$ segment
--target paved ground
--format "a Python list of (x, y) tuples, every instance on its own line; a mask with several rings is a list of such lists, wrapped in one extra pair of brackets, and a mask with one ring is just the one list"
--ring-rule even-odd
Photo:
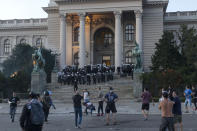
[[(125, 101), (118, 101), (118, 103), (116, 103), (117, 109), (119, 114), (141, 114), (141, 102), (136, 102), (133, 100), (129, 100)], [(55, 103), (56, 108), (58, 108), (55, 110), (53, 109), (52, 108), (50, 112), (54, 114), (67, 114), (73, 112), (73, 104), (71, 103), (67, 103), (67, 104), (57, 102), (59, 103)], [(9, 104), (5, 103), (1, 103), (0, 106), (0, 114), (5, 114), (9, 113)], [(160, 110), (158, 110), (158, 103), (155, 103), (155, 106), (152, 105), (154, 104), (150, 104), (150, 114), (161, 114)], [(23, 105), (20, 105), (24, 103), (22, 103), (18, 106), (17, 113), (21, 113)], [(183, 113), (185, 112), (184, 103), (182, 103), (182, 109)], [(96, 110), (98, 106), (98, 103), (94, 103), (94, 105), (96, 106)], [(190, 113), (193, 113), (191, 110)], [(104, 106), (105, 108), (105, 103)], [(196, 113), (197, 115), (197, 110)], [(84, 109), (84, 106), (83, 107)]]
[[(119, 131), (117, 130), (124, 131), (157, 131), (159, 130), (160, 120), (160, 115), (151, 115), (149, 120), (147, 121), (143, 121), (143, 119), (142, 115), (122, 115), (118, 114), (117, 117), (118, 125), (114, 126), (110, 125), (111, 126), (105, 126), (104, 124), (105, 122), (104, 117), (99, 117), (95, 116), (95, 114), (92, 116), (84, 116), (83, 118), (82, 129), (75, 129), (74, 126), (74, 116), (71, 112), (71, 114), (53, 114), (49, 116), (49, 122), (44, 124), (44, 130), (42, 131), (79, 131), (77, 130), (86, 131)], [(20, 114), (17, 114), (15, 123), (11, 123), (8, 114), (0, 114), (0, 131), (21, 131), (18, 120)], [(189, 114), (187, 115), (183, 115), (184, 131), (197, 131), (197, 115), (193, 115)]]

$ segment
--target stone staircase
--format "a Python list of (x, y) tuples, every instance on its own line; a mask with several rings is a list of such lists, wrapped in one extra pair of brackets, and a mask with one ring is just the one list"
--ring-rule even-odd
[[(114, 77), (116, 78), (113, 81), (109, 81), (105, 83), (98, 83), (95, 85), (78, 85), (78, 89), (81, 95), (83, 94), (83, 90), (86, 89), (90, 92), (90, 98), (91, 102), (95, 102), (97, 101), (98, 91), (98, 87), (101, 87), (105, 95), (108, 92), (109, 88), (109, 86), (113, 87), (115, 93), (119, 96), (119, 100), (122, 101), (127, 100), (131, 100), (133, 97), (133, 90), (132, 86), (134, 83), (134, 81), (130, 78), (132, 77)], [(53, 84), (49, 85), (48, 86), (48, 90), (52, 91), (52, 98), (54, 103), (72, 103), (72, 96), (74, 95), (73, 86), (71, 85), (65, 85), (61, 86), (60, 84)]]

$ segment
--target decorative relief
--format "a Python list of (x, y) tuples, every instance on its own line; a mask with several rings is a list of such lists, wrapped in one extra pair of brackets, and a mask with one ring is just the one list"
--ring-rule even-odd
[(109, 17), (108, 18), (106, 17), (104, 17), (102, 18), (93, 19), (92, 21), (92, 24), (97, 26), (98, 25), (103, 23), (111, 25), (114, 25), (114, 19)]
[(141, 10), (135, 10), (134, 12), (136, 16), (136, 18), (138, 18), (142, 17), (142, 15), (143, 11)]
[(117, 19), (121, 19), (122, 11), (114, 11), (115, 18)]

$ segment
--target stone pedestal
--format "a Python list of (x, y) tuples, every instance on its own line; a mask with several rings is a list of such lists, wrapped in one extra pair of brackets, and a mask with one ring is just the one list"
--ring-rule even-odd
[(46, 91), (46, 73), (44, 71), (41, 71), (37, 72), (32, 72), (31, 77), (31, 90), (32, 92), (42, 94), (45, 89)]
[(51, 83), (56, 84), (58, 82), (57, 73), (58, 72), (52, 71), (51, 76)]
[(133, 82), (134, 80), (133, 89), (133, 95), (136, 99), (137, 98), (141, 97), (142, 91), (142, 80), (141, 82), (140, 77), (142, 73), (138, 72), (135, 72), (134, 74), (134, 78)]

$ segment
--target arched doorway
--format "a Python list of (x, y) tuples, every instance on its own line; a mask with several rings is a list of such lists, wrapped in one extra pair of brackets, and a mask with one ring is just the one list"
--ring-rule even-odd
[(104, 27), (99, 29), (95, 32), (94, 37), (94, 64), (100, 64), (113, 65), (114, 63), (114, 34), (112, 30), (106, 27)]

